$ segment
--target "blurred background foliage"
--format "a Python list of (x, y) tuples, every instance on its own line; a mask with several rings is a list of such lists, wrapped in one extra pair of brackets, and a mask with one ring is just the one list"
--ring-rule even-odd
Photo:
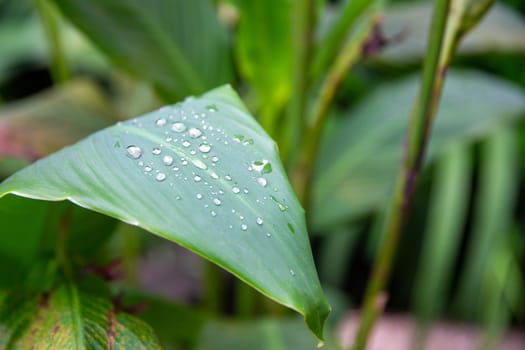
[[(319, 1), (315, 39), (311, 51), (297, 49), (291, 22), (297, 8), (288, 0), (101, 1), (65, 0), (0, 0), (0, 180), (34, 161), (111, 124), (225, 83), (231, 83), (282, 149), (285, 163), (292, 162), (298, 153), (293, 138), (305, 128), (284, 118), (297, 94), (293, 72), (304, 54), (311, 55), (315, 67), (304, 75), (312, 87), (304, 93), (307, 100), (318, 94), (319, 82), (334, 59), (324, 42), (346, 40), (334, 29), (345, 14), (345, 1)], [(525, 3), (521, 0), (500, 0), (462, 42), (447, 77), (424, 168), (396, 259), (389, 287), (386, 312), (415, 315), (422, 340), (438, 320), (465, 322), (485, 329), (480, 337), (487, 346), (498, 344), (508, 330), (525, 328), (525, 57)], [(384, 7), (364, 12), (348, 36), (352, 40), (359, 30), (366, 30), (362, 45), (375, 41), (376, 46), (364, 52), (346, 74), (331, 106), (321, 140), (309, 202), (305, 204), (318, 270), (333, 307), (326, 348), (338, 348), (335, 330), (343, 328), (346, 311), (359, 306), (380, 239), (380, 227), (399, 165), (408, 116), (418, 87), (418, 75), (425, 50), (432, 5), (429, 1), (391, 1)], [(112, 280), (111, 294), (123, 293), (132, 305), (147, 300), (148, 307), (137, 315), (150, 323), (166, 348), (229, 349), (311, 349), (313, 342), (298, 319), (284, 317), (282, 310), (264, 300), (253, 301), (250, 311), (237, 308), (239, 298), (257, 298), (241, 284), (218, 270), (211, 271), (221, 283), (206, 292), (211, 270), (199, 258), (126, 225), (66, 203), (43, 203), (10, 197), (0, 203), (0, 221), (3, 233), (0, 237), (0, 287), (45, 285), (46, 271), (54, 269), (49, 259), (63, 212), (72, 212), (71, 254), (78, 265), (105, 277), (114, 258), (121, 262), (122, 276)], [(31, 220), (12, 220), (21, 206), (32, 213)], [(378, 28), (363, 27), (363, 23), (380, 12)]]

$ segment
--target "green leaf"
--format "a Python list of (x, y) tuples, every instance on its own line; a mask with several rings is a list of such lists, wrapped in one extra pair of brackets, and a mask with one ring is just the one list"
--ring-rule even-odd
[(153, 0), (145, 2), (140, 0), (121, 1), (117, 0), (96, 0), (92, 1), (74, 0), (54, 0), (62, 12), (102, 50), (115, 64), (136, 76), (153, 83), (165, 99), (177, 99), (192, 93), (200, 93), (207, 89), (229, 81), (231, 77), (231, 65), (228, 49), (229, 43), (227, 30), (218, 20), (213, 6), (209, 0), (195, 0), (191, 1), (179, 0)]
[(145, 295), (139, 292), (131, 292), (127, 291), (123, 299), (123, 304), (132, 307), (138, 305), (146, 305), (145, 309), (138, 314), (138, 316), (152, 326), (163, 344), (165, 348), (178, 347), (185, 349), (193, 349), (196, 341), (207, 319), (206, 315), (202, 312), (186, 305), (178, 304), (172, 301), (149, 295)]
[[(18, 297), (8, 293), (0, 307), (0, 312), (7, 316), (0, 320), (7, 331), (2, 339), (9, 348), (16, 349), (94, 349), (117, 348), (134, 349), (160, 349), (160, 345), (152, 329), (142, 321), (132, 316), (116, 311), (110, 301), (80, 292), (74, 285), (63, 285), (49, 295), (43, 294), (38, 299), (38, 303), (34, 302), (36, 298), (29, 296)], [(13, 301), (25, 307), (17, 313), (10, 306)]]
[(6, 104), (0, 111), (0, 159), (10, 157), (32, 161), (55, 151), (115, 122), (114, 114), (109, 105), (95, 85), (87, 81), (80, 80), (71, 82), (61, 86), (11, 104)]
[(310, 249), (303, 211), (293, 192), (280, 162), (275, 144), (249, 114), (236, 94), (228, 87), (222, 87), (197, 98), (189, 98), (184, 102), (114, 126), (97, 133), (18, 172), (0, 185), (0, 196), (10, 193), (45, 200), (69, 200), (79, 205), (140, 226), (155, 234), (176, 242), (221, 266), (269, 297), (303, 314), (309, 327), (318, 337), (322, 337), (322, 326), (329, 310), (318, 280)]
[(480, 291), (483, 281), (483, 276), (489, 268), (488, 262), (492, 255), (503, 243), (508, 238), (512, 223), (512, 216), (516, 203), (517, 197), (518, 155), (517, 140), (513, 128), (502, 127), (493, 131), (483, 145), (484, 154), (481, 165), (480, 174), (480, 185), (476, 200), (475, 214), (473, 220), (472, 236), (470, 238), (466, 256), (466, 260), (461, 276), (456, 303), (462, 314), (466, 317), (479, 316), (480, 308)]
[(292, 85), (292, 59), (291, 55), (292, 37), (291, 31), (292, 27), (292, 3), (286, 0), (237, 0), (240, 16), (235, 43), (236, 47), (237, 60), (241, 73), (246, 80), (255, 90), (258, 97), (259, 107), (262, 118), (263, 125), (272, 124), (280, 111), (290, 96)]
[[(231, 349), (244, 350), (283, 350), (292, 349), (313, 350), (317, 348), (315, 343), (302, 326), (299, 319), (277, 319), (268, 318), (256, 320), (240, 322), (219, 320), (209, 322), (204, 328), (201, 335), (196, 350), (227, 350)], [(322, 348), (326, 350), (335, 350), (339, 348), (331, 337), (328, 337), (327, 341)]]
[(454, 266), (460, 246), (465, 223), (469, 197), (471, 190), (470, 186), (471, 176), (471, 164), (468, 146), (461, 144), (455, 144), (448, 149), (438, 162), (435, 184), (432, 190), (431, 204), (428, 216), (428, 221), (423, 240), (418, 269), (416, 277), (413, 298), (414, 309), (420, 321), (429, 323), (439, 317), (447, 298)]
[(47, 266), (49, 257), (55, 255), (58, 231), (63, 224), (64, 216), (68, 216), (68, 234), (67, 251), (69, 256), (91, 262), (100, 257), (100, 246), (110, 237), (117, 222), (116, 220), (74, 205), (68, 202), (57, 203), (37, 201), (12, 195), (8, 195), (0, 200), (0, 226), (2, 230), (0, 237), (0, 287), (11, 287), (15, 285), (28, 284), (35, 289), (43, 286), (26, 279), (35, 279), (40, 282), (46, 277), (45, 270), (53, 266)]
[[(378, 56), (378, 60), (394, 63), (400, 63), (422, 59), (424, 54), (428, 36), (428, 23), (430, 19), (432, 10), (432, 3), (428, 2), (402, 4), (390, 7), (385, 13), (384, 31), (387, 37), (400, 36), (400, 40), (386, 47)], [(477, 26), (465, 36), (458, 48), (458, 54), (477, 54), (489, 52), (525, 52), (525, 20), (512, 10), (499, 3), (493, 6)]]
[[(400, 164), (401, 148), (412, 101), (417, 89), (419, 77), (413, 76), (407, 79), (383, 85), (358, 104), (347, 118), (334, 121), (331, 130), (327, 132), (321, 146), (319, 160), (316, 169), (311, 207), (312, 223), (316, 229), (336, 225), (342, 222), (352, 220), (380, 209), (388, 198), (393, 185), (394, 177)], [(525, 93), (513, 85), (493, 77), (476, 72), (452, 72), (448, 74), (427, 154), (429, 163), (444, 150), (451, 142), (472, 140), (483, 136), (495, 126), (513, 121), (522, 116), (525, 111)]]

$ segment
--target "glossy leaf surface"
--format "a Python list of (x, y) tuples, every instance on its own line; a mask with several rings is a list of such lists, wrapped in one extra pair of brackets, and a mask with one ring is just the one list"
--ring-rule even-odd
[(227, 86), (212, 91), (199, 98), (190, 98), (179, 104), (161, 109), (140, 118), (121, 123), (97, 133), (78, 143), (39, 161), (15, 174), (0, 185), (0, 195), (11, 193), (44, 200), (69, 200), (79, 205), (145, 228), (151, 232), (180, 244), (223, 267), (269, 297), (303, 314), (310, 329), (319, 337), (329, 309), (319, 284), (310, 249), (303, 211), (289, 184), (277, 154), (275, 144), (248, 113), (233, 90)]

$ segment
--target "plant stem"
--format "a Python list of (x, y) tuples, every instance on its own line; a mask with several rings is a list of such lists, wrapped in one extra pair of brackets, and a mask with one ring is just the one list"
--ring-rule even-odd
[(51, 63), (50, 68), (53, 79), (56, 84), (62, 83), (68, 80), (70, 74), (69, 73), (59, 31), (55, 15), (53, 14), (53, 10), (47, 0), (35, 0), (36, 6), (42, 22), (49, 46), (51, 57)]
[(341, 50), (323, 82), (316, 100), (313, 106), (311, 117), (307, 126), (306, 135), (303, 139), (300, 157), (297, 164), (294, 168), (293, 177), (293, 182), (297, 194), (303, 205), (307, 205), (309, 198), (309, 191), (312, 173), (317, 154), (320, 139), (330, 106), (333, 101), (337, 89), (348, 70), (352, 66), (361, 58), (361, 51), (362, 43), (367, 39), (370, 32), (373, 27), (377, 22), (377, 17), (372, 15), (358, 28), (352, 38), (348, 40)]
[(312, 68), (313, 80), (317, 79), (324, 71), (325, 67), (331, 63), (333, 57), (335, 57), (339, 51), (349, 31), (361, 16), (369, 8), (378, 0), (347, 0), (343, 8), (341, 9), (339, 17), (331, 27), (326, 35), (323, 39), (313, 61)]
[(415, 181), (419, 174), (430, 129), (441, 91), (442, 83), (446, 70), (446, 66), (439, 63), (448, 63), (448, 60), (441, 60), (447, 20), (447, 16), (449, 12), (450, 0), (436, 0), (429, 39), (427, 54), (424, 64), (420, 91), (411, 116), (405, 148), (403, 164), (399, 173), (384, 225), (384, 239), (380, 247), (378, 254), (365, 295), (364, 303), (354, 349), (359, 350), (365, 349), (369, 334), (380, 312), (378, 302), (388, 279), (392, 262), (400, 236), (402, 225), (406, 218), (414, 189)]
[(285, 132), (282, 145), (282, 155), (289, 165), (293, 154), (292, 150), (297, 148), (300, 143), (304, 124), (303, 116), (306, 109), (307, 95), (310, 86), (309, 75), (313, 44), (313, 35), (316, 19), (316, 0), (301, 0), (296, 2), (294, 25), (294, 39), (295, 45), (293, 59), (294, 64), (293, 81), (293, 89), (288, 109)]

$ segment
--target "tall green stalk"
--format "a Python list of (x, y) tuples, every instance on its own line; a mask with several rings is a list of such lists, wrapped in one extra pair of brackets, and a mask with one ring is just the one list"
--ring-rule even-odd
[(439, 63), (446, 26), (450, 0), (436, 0), (429, 40), (427, 55), (425, 59), (420, 91), (414, 107), (409, 126), (405, 149), (403, 165), (398, 175), (394, 192), (389, 207), (384, 226), (384, 239), (380, 247), (377, 259), (366, 291), (360, 323), (354, 347), (357, 350), (365, 349), (370, 332), (381, 311), (379, 303), (384, 287), (388, 279), (394, 254), (396, 250), (403, 222), (407, 216), (408, 208), (423, 158), (431, 123), (440, 94), (441, 81), (445, 73), (445, 67), (440, 67)]
[(68, 80), (70, 74), (69, 73), (63, 48), (57, 23), (56, 15), (53, 13), (53, 9), (49, 3), (49, 0), (35, 0), (36, 7), (41, 19), (47, 39), (51, 57), (51, 61), (50, 68), (52, 77), (55, 83), (62, 83)]
[(383, 228), (383, 235), (384, 239), (379, 249), (378, 256), (373, 268), (371, 277), (365, 295), (360, 323), (354, 346), (355, 350), (365, 349), (370, 332), (381, 311), (379, 300), (382, 298), (384, 288), (389, 278), (391, 265), (396, 251), (403, 224), (406, 219), (415, 186), (423, 161), (431, 127), (437, 108), (446, 72), (461, 36), (474, 26), (490, 7), (494, 0), (436, 0), (423, 72), (419, 93), (414, 106), (409, 124), (402, 166), (398, 174), (394, 191)]

